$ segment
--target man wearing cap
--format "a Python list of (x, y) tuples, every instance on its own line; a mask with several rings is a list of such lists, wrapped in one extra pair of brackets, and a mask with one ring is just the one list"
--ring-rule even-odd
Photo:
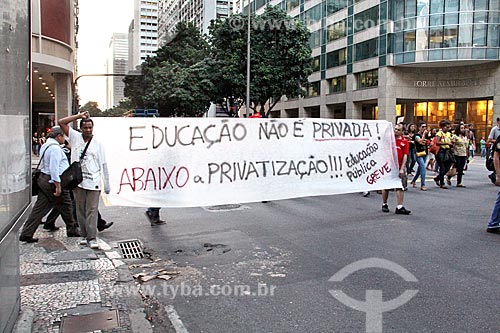
[(69, 166), (68, 161), (60, 145), (64, 143), (65, 139), (62, 129), (58, 125), (51, 129), (46, 142), (41, 148), (40, 153), (42, 157), (41, 166), (41, 173), (38, 181), (39, 191), (36, 202), (21, 232), (20, 241), (31, 243), (39, 241), (33, 236), (43, 217), (54, 206), (60, 213), (66, 225), (68, 237), (80, 237), (77, 227), (77, 225), (73, 218), (72, 211), (72, 205), (69, 191), (62, 189), (60, 182), (60, 176)]

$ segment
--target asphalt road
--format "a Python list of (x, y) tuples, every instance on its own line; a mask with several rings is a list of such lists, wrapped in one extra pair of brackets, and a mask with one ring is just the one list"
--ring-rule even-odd
[[(390, 213), (381, 212), (381, 196), (373, 192), (367, 199), (360, 194), (312, 197), (263, 203), (244, 204), (237, 210), (209, 211), (203, 208), (177, 209), (162, 209), (161, 214), (168, 222), (163, 226), (151, 227), (144, 216), (144, 209), (123, 207), (102, 207), (101, 212), (106, 219), (115, 222), (115, 226), (98, 235), (108, 242), (139, 238), (155, 260), (170, 260), (180, 273), (176, 278), (166, 281), (157, 279), (143, 284), (143, 291), (161, 304), (176, 312), (187, 332), (361, 332), (382, 330), (386, 332), (499, 332), (500, 278), (500, 235), (486, 233), (485, 230), (498, 189), (489, 182), (483, 159), (475, 159), (464, 177), (465, 188), (438, 189), (428, 174), (428, 192), (411, 187), (405, 194), (405, 207), (413, 211), (410, 216), (395, 215), (395, 192), (389, 196)], [(339, 300), (343, 292), (347, 300)], [(405, 291), (412, 294), (403, 299)]]

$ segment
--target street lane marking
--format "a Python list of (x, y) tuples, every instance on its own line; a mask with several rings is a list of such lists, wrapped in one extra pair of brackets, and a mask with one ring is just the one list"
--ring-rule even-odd
[(174, 328), (177, 333), (188, 333), (187, 329), (186, 328), (180, 318), (178, 314), (172, 305), (167, 305), (165, 308), (169, 318)]

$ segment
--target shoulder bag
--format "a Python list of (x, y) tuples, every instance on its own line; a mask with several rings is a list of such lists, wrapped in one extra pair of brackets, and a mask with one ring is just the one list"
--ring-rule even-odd
[(40, 165), (43, 159), (44, 155), (48, 148), (50, 146), (57, 145), (55, 144), (50, 144), (44, 151), (35, 169), (35, 170), (32, 171), (32, 196), (37, 196), (40, 190), (40, 189), (38, 185), (38, 178), (40, 177), (41, 171), (39, 168)]
[(83, 177), (81, 165), (81, 161), (84, 157), (91, 141), (92, 136), (87, 143), (84, 150), (80, 156), (79, 161), (74, 161), (63, 173), (60, 177), (62, 189), (63, 188), (67, 190), (71, 190), (75, 188), (83, 181)]

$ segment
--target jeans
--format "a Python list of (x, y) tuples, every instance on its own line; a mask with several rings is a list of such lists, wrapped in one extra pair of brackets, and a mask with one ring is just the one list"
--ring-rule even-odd
[(420, 175), (421, 181), (421, 187), (425, 187), (426, 167), (427, 155), (424, 156), (416, 158), (416, 163), (417, 161), (418, 167), (415, 176), (413, 177), (412, 184), (413, 182), (414, 184)]
[(481, 156), (482, 158), (486, 157), (486, 148), (481, 148)]
[(409, 150), (407, 162), (406, 161), (407, 174), (412, 173), (416, 162), (416, 150), (417, 149), (413, 148)]
[(488, 228), (500, 228), (500, 190), (497, 195), (497, 198), (494, 205), (490, 221), (488, 225)]

